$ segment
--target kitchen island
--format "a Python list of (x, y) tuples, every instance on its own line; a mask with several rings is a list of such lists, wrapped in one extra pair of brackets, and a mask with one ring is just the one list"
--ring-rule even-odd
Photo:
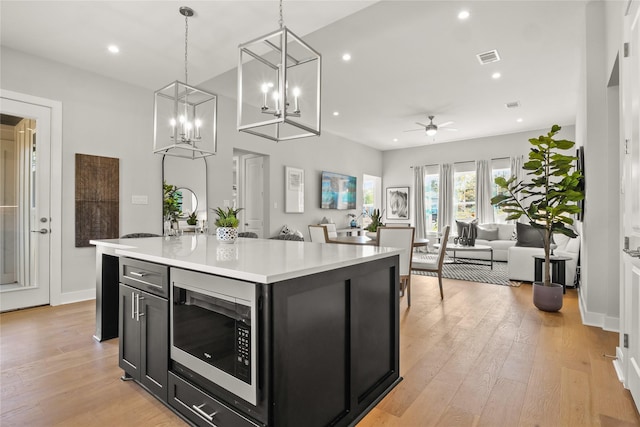
[[(151, 375), (139, 374), (139, 382), (183, 417), (198, 425), (342, 426), (354, 424), (399, 382), (398, 249), (258, 239), (238, 239), (235, 244), (220, 244), (213, 236), (196, 235), (167, 238), (154, 238), (96, 241), (99, 294), (109, 293), (114, 274), (105, 274), (104, 270), (114, 266), (113, 257), (118, 259), (120, 327), (139, 316), (144, 321), (146, 312), (135, 304), (138, 299), (147, 304), (151, 297), (127, 286), (151, 276), (134, 271), (140, 265), (144, 271), (165, 271), (169, 289), (166, 341), (169, 348), (166, 353), (167, 385), (163, 387), (158, 367), (149, 386), (143, 381)], [(229, 294), (241, 289), (249, 296), (240, 295), (235, 301), (247, 301), (247, 327), (241, 331), (250, 343), (239, 354), (250, 353), (245, 362), (250, 372), (245, 379), (237, 373), (224, 377), (208, 376), (209, 366), (199, 362), (189, 365), (171, 335), (178, 327), (172, 323), (185, 306), (180, 298), (186, 290), (210, 295)], [(248, 393), (234, 389), (233, 382), (250, 384)], [(165, 360), (150, 363), (162, 367)], [(153, 334), (163, 334), (163, 326)], [(120, 336), (121, 356), (124, 339)], [(192, 337), (204, 333), (194, 330)], [(153, 325), (166, 324), (157, 319)], [(129, 362), (121, 364), (126, 372)]]

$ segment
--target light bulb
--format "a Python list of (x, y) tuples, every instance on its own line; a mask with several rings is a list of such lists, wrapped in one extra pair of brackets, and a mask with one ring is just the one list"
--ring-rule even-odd
[(300, 96), (301, 91), (300, 90), (298, 87), (296, 87), (293, 89), (293, 93), (294, 97), (296, 97)]
[(186, 120), (185, 118), (186, 117), (182, 115), (180, 116), (179, 117), (179, 122), (182, 124), (184, 124)]
[(267, 83), (263, 83), (261, 87), (262, 92), (265, 94), (267, 94), (269, 90), (269, 85)]
[(170, 125), (173, 127), (175, 127), (177, 123), (176, 122), (175, 118), (171, 118), (170, 121)]
[(195, 121), (195, 125), (197, 129), (198, 128), (201, 127), (202, 123), (200, 119), (196, 119)]

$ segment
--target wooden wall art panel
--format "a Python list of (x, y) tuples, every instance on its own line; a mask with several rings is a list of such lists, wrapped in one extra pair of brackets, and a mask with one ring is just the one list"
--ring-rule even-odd
[(81, 154), (76, 154), (75, 165), (75, 247), (90, 247), (89, 239), (110, 239), (119, 237), (119, 159)]

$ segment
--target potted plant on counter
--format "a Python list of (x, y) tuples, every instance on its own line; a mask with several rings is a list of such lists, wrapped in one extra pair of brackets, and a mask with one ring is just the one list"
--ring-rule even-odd
[(213, 210), (216, 213), (217, 217), (215, 224), (217, 226), (216, 233), (217, 240), (223, 243), (234, 243), (238, 236), (237, 228), (239, 224), (239, 221), (236, 215), (243, 209), (241, 208), (235, 209), (230, 207), (225, 209), (219, 207)]
[(557, 125), (553, 125), (550, 132), (537, 138), (528, 139), (532, 146), (529, 153), (529, 159), (523, 167), (531, 181), (517, 181), (514, 175), (508, 180), (503, 177), (496, 178), (495, 183), (505, 192), (490, 199), (492, 204), (503, 208), (508, 215), (506, 220), (517, 220), (523, 215), (527, 217), (531, 226), (542, 234), (545, 260), (543, 274), (543, 282), (533, 282), (533, 301), (535, 306), (544, 311), (558, 311), (562, 306), (563, 286), (551, 282), (551, 273), (550, 256), (553, 233), (559, 233), (574, 238), (578, 236), (570, 226), (574, 222), (572, 215), (581, 212), (577, 202), (585, 198), (581, 185), (582, 173), (573, 167), (577, 157), (562, 154), (562, 151), (571, 149), (576, 143), (565, 139), (557, 140), (553, 138), (562, 128)]

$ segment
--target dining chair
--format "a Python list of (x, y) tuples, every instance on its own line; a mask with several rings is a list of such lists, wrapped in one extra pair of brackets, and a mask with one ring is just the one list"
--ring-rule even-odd
[(386, 222), (385, 227), (409, 227), (412, 225), (409, 223), (387, 223)]
[(408, 306), (410, 306), (410, 292), (411, 270), (411, 266), (415, 229), (412, 227), (378, 227), (377, 232), (377, 238), (378, 246), (400, 248), (404, 249), (404, 252), (400, 254), (400, 285), (402, 293), (407, 295)]
[(450, 228), (447, 224), (443, 229), (441, 241), (436, 258), (432, 260), (425, 260), (425, 259), (416, 257), (412, 259), (412, 270), (418, 271), (435, 272), (438, 274), (438, 279), (441, 298), (443, 300), (442, 271), (442, 267), (446, 253), (446, 249)]
[(330, 238), (337, 237), (337, 231), (335, 223), (327, 223), (323, 224), (319, 224), (327, 229), (328, 237)]
[(329, 239), (327, 228), (321, 225), (309, 225), (310, 242), (314, 242), (323, 243), (327, 243)]

